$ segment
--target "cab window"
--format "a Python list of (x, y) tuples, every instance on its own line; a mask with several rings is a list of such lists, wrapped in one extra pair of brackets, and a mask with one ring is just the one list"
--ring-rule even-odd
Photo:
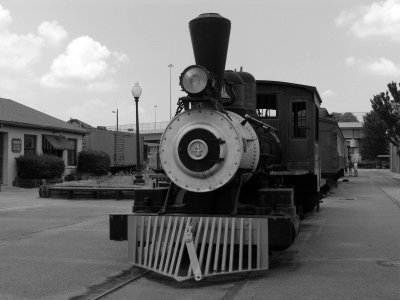
[(264, 118), (276, 118), (277, 116), (277, 94), (258, 94), (257, 97), (257, 113), (259, 117)]
[(297, 138), (305, 138), (306, 136), (306, 102), (302, 101), (300, 102), (293, 102), (292, 105), (292, 137)]

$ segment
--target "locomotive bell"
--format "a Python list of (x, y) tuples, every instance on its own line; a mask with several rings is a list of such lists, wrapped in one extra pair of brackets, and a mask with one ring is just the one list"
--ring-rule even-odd
[(226, 60), (228, 48), (231, 23), (229, 20), (216, 13), (208, 13), (202, 14), (189, 22), (189, 27), (195, 60), (196, 64), (205, 68), (213, 74), (215, 81), (215, 94), (213, 95), (215, 99), (220, 99), (221, 92)]

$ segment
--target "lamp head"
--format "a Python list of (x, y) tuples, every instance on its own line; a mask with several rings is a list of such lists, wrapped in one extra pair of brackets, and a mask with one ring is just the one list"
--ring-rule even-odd
[(142, 93), (142, 89), (139, 84), (139, 82), (136, 82), (132, 89), (132, 94), (135, 99), (139, 99)]

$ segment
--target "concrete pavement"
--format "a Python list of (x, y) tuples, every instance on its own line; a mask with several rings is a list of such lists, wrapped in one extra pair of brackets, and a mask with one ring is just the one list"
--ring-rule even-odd
[(132, 201), (99, 200), (77, 200), (47, 199), (39, 198), (37, 189), (27, 190), (1, 191), (0, 197), (0, 299), (67, 299), (87, 292), (87, 288), (104, 281), (110, 276), (118, 274), (123, 270), (131, 268), (127, 261), (127, 247), (126, 242), (113, 242), (108, 240), (108, 213), (121, 213), (129, 211), (132, 205)]
[[(111, 295), (106, 299), (180, 299), (330, 299), (400, 299), (400, 207), (393, 201), (400, 201), (400, 176), (384, 170), (359, 170), (359, 177), (348, 177), (349, 182), (339, 182), (338, 187), (325, 199), (320, 212), (307, 217), (302, 223), (302, 228), (298, 238), (293, 246), (284, 252), (274, 254), (271, 258), (270, 270), (247, 275), (210, 279), (204, 282), (190, 282), (179, 284), (155, 276), (142, 279)], [(392, 200), (384, 191), (391, 193)]]
[[(237, 294), (237, 298), (241, 298), (251, 292), (253, 299), (261, 299), (266, 296), (270, 299), (400, 299), (400, 208), (380, 190), (382, 185), (389, 185), (397, 191), (396, 195), (400, 196), (400, 182), (393, 181), (397, 176), (390, 176), (386, 170), (359, 170), (359, 177), (350, 177), (348, 183), (340, 183), (338, 187), (329, 197), (325, 199), (320, 213), (315, 214), (303, 222), (302, 230), (298, 240), (293, 247), (276, 259), (277, 267), (272, 269), (267, 280), (261, 278), (248, 282), (244, 288)], [(395, 200), (399, 201), (400, 197)]]
[[(359, 177), (349, 177), (349, 182), (339, 182), (338, 187), (324, 200), (319, 213), (314, 213), (303, 221), (300, 234), (294, 245), (286, 251), (272, 254), (270, 270), (263, 272), (206, 279), (200, 282), (191, 281), (180, 283), (155, 275), (143, 278), (111, 295), (107, 299), (305, 299), (400, 299), (400, 175), (391, 173), (386, 170), (359, 170)], [(108, 213), (124, 213), (130, 211), (133, 201), (41, 199), (36, 190), (0, 191), (0, 299), (67, 299), (88, 293), (94, 286), (110, 281), (110, 278), (130, 268), (127, 258), (127, 242), (108, 241)]]

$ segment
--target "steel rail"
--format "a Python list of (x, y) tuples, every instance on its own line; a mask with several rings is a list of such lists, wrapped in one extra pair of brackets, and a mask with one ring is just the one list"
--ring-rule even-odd
[[(374, 185), (384, 193), (394, 204), (400, 208), (400, 202), (395, 198), (394, 198), (387, 193), (378, 183), (379, 182), (373, 181)], [(398, 183), (399, 182), (390, 177), (384, 175), (384, 178), (387, 180)]]
[(374, 183), (376, 187), (382, 191), (394, 204), (400, 208), (400, 202), (396, 200), (396, 199), (392, 197), (387, 193), (383, 190), (383, 188), (378, 185), (379, 184)]
[(141, 278), (150, 273), (151, 272), (146, 270), (139, 274), (138, 274), (131, 278), (123, 282), (118, 284), (111, 288), (92, 298), (89, 299), (92, 300), (96, 300), (101, 299), (110, 294), (120, 289), (128, 284), (137, 280)]

